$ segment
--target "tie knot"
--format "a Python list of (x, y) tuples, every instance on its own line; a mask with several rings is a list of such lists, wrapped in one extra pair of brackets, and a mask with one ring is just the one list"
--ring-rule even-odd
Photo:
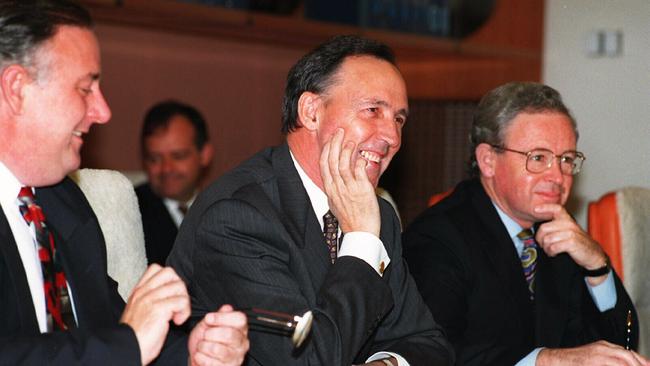
[(327, 229), (336, 228), (338, 229), (338, 221), (337, 219), (330, 210), (328, 210), (323, 217), (324, 227), (324, 231), (327, 231)]
[(32, 188), (27, 186), (23, 186), (20, 190), (18, 196), (18, 198), (22, 201), (24, 201), (33, 202), (34, 198), (33, 191), (32, 193)]
[(182, 214), (184, 217), (187, 214), (188, 208), (187, 204), (181, 202), (181, 203), (178, 204), (178, 209)]
[(524, 229), (519, 233), (518, 232), (517, 237), (521, 240), (523, 241), (532, 238), (534, 238), (534, 235), (531, 229)]

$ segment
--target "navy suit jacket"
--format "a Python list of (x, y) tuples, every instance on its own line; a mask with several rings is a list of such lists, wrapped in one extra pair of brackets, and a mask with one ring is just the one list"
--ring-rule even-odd
[(138, 200), (143, 226), (145, 241), (145, 246), (148, 263), (156, 263), (164, 265), (171, 250), (178, 231), (177, 227), (165, 205), (161, 197), (155, 194), (148, 183), (139, 186), (135, 189)]
[[(139, 365), (141, 361), (138, 343), (134, 333), (129, 326), (118, 324), (124, 305), (117, 291), (117, 283), (107, 275), (105, 243), (97, 219), (81, 191), (70, 179), (66, 178), (60, 184), (36, 190), (36, 196), (47, 218), (49, 227), (55, 236), (57, 248), (61, 255), (66, 276), (72, 291), (78, 327), (66, 332), (40, 333), (27, 280), (12, 232), (4, 214), (0, 215), (0, 365)], [(175, 337), (169, 344), (165, 355), (161, 356), (160, 364), (185, 364), (187, 360), (187, 347), (181, 338)]]
[(493, 204), (478, 179), (461, 182), (449, 197), (425, 211), (403, 233), (405, 256), (419, 289), (437, 321), (444, 327), (457, 352), (459, 365), (513, 365), (537, 347), (572, 347), (602, 339), (621, 345), (626, 343), (626, 321), (628, 309), (633, 312), (634, 326), (631, 336), (631, 346), (636, 347), (638, 336), (636, 313), (629, 297), (619, 279), (615, 277), (617, 299), (616, 308), (600, 313), (587, 289), (581, 269), (566, 253), (552, 258), (548, 257), (543, 250), (539, 250), (536, 277), (535, 301), (530, 302), (520, 260), (513, 243)]
[(413, 365), (447, 365), (453, 363), (453, 353), (440, 328), (433, 320), (402, 260), (399, 224), (392, 208), (387, 202), (380, 200), (381, 218), (381, 238), (392, 261), (381, 278), (368, 264), (355, 257), (341, 257), (332, 266), (324, 238), (311, 204), (290, 156), (287, 144), (279, 147), (266, 149), (221, 178), (200, 194), (184, 221), (168, 261), (188, 283), (195, 315), (201, 314), (228, 302), (240, 308), (256, 307), (298, 314), (313, 310), (314, 321), (310, 336), (300, 350), (293, 350), (289, 337), (251, 329), (249, 333), (251, 345), (245, 364), (271, 366), (284, 365), (343, 365), (360, 364), (376, 351), (392, 351), (403, 356)]

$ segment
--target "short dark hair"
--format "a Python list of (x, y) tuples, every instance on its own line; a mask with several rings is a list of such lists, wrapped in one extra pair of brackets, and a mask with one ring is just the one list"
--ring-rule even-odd
[(490, 91), (481, 99), (473, 117), (473, 122), (470, 134), (470, 152), (469, 171), (471, 176), (479, 176), (479, 170), (475, 154), (476, 147), (481, 143), (485, 143), (496, 146), (502, 146), (506, 129), (519, 113), (538, 113), (553, 112), (566, 115), (571, 122), (577, 141), (578, 136), (577, 123), (564, 103), (558, 91), (546, 85), (532, 82), (511, 82), (498, 87)]
[(194, 143), (198, 150), (202, 149), (205, 144), (208, 140), (208, 134), (205, 120), (201, 113), (193, 106), (172, 100), (168, 100), (156, 104), (149, 109), (145, 116), (140, 139), (141, 147), (144, 157), (144, 142), (146, 138), (154, 134), (157, 130), (167, 128), (172, 117), (179, 115), (187, 118), (193, 127), (195, 132)]
[(322, 44), (301, 58), (289, 71), (286, 84), (282, 110), (282, 132), (286, 134), (300, 127), (298, 120), (298, 102), (301, 95), (307, 91), (318, 94), (322, 93), (332, 84), (334, 75), (346, 57), (353, 56), (372, 56), (396, 65), (394, 54), (390, 47), (382, 43), (372, 40), (353, 35), (336, 36)]
[(41, 44), (54, 36), (59, 26), (68, 25), (83, 28), (92, 29), (93, 23), (89, 13), (81, 6), (73, 2), (65, 0), (3, 0), (0, 4), (0, 70), (10, 64), (19, 64), (29, 68), (37, 66), (32, 58), (34, 53)]

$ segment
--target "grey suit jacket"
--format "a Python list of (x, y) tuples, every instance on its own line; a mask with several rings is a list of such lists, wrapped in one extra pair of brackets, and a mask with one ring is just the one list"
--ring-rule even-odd
[(391, 351), (403, 356), (413, 365), (447, 365), (453, 363), (453, 353), (440, 328), (433, 320), (408, 273), (401, 256), (399, 224), (390, 205), (381, 199), (381, 238), (392, 261), (382, 277), (363, 261), (353, 257), (341, 257), (332, 266), (322, 233), (305, 190), (291, 159), (286, 145), (264, 150), (214, 183), (199, 196), (184, 221), (168, 261), (187, 282), (192, 299), (193, 311), (197, 316), (228, 302), (239, 308), (255, 307), (300, 314), (311, 308), (315, 317), (310, 337), (300, 349), (293, 350), (289, 337), (252, 330), (249, 334), (251, 346), (245, 365), (348, 365), (365, 362), (366, 358), (378, 351)]

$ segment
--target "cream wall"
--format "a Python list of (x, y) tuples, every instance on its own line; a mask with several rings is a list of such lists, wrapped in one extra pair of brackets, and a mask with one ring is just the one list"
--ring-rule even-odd
[[(587, 161), (574, 186), (573, 199), (570, 205), (579, 222), (585, 225), (587, 202), (596, 199), (608, 191), (625, 186), (637, 186), (650, 187), (650, 82), (650, 0), (546, 0), (544, 57), (542, 75), (544, 82), (558, 89), (577, 120), (580, 133), (578, 148), (587, 155)], [(598, 29), (623, 31), (623, 52), (621, 56), (594, 58), (587, 56), (585, 44), (589, 32)]]

